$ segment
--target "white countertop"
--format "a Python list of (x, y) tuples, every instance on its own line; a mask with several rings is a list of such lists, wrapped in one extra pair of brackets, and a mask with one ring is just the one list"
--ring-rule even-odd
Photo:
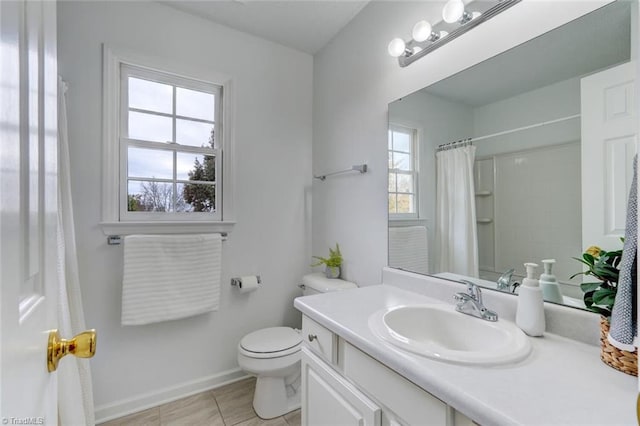
[(297, 298), (293, 305), (300, 311), (417, 385), (482, 425), (505, 425), (509, 424), (540, 425), (570, 424), (577, 425), (637, 425), (636, 412), (637, 378), (617, 371), (604, 364), (599, 357), (599, 348), (549, 333), (539, 338), (531, 338), (532, 352), (525, 360), (515, 364), (493, 367), (464, 366), (437, 361), (403, 351), (384, 341), (371, 332), (368, 325), (368, 317), (380, 309), (404, 305), (427, 303), (445, 303), (429, 297), (387, 285), (377, 285), (355, 289)]

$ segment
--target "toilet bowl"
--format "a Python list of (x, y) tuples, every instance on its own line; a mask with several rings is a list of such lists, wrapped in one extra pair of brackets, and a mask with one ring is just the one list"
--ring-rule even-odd
[(245, 336), (238, 345), (238, 365), (245, 371), (257, 377), (253, 403), (254, 410), (258, 416), (264, 419), (275, 418), (300, 407), (300, 395), (299, 391), (301, 370), (300, 363), (301, 336), (300, 331), (287, 327), (274, 327), (255, 331)]
[[(300, 330), (287, 327), (272, 327), (255, 331), (244, 336), (238, 344), (238, 364), (242, 370), (257, 377), (253, 403), (253, 407), (256, 413), (260, 418), (267, 419), (278, 417), (300, 408), (301, 366), (301, 352), (302, 340)], [(303, 295), (307, 295), (344, 290), (357, 287), (356, 284), (339, 279), (328, 279), (322, 274), (317, 273), (304, 276), (302, 281)]]

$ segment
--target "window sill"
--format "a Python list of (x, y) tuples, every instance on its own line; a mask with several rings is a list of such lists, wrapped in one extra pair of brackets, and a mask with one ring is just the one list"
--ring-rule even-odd
[(394, 226), (394, 224), (402, 226), (409, 226), (416, 225), (427, 226), (429, 222), (427, 218), (407, 217), (390, 217), (389, 222), (390, 226)]
[(397, 214), (390, 214), (389, 217), (389, 221), (423, 221), (427, 220), (426, 218), (417, 216), (418, 215), (412, 214), (401, 215)]
[(136, 234), (181, 234), (230, 233), (235, 225), (236, 221), (203, 221), (181, 222), (159, 221), (153, 222), (150, 221), (146, 222), (101, 222), (100, 226), (103, 232), (106, 236), (117, 235), (122, 236)]

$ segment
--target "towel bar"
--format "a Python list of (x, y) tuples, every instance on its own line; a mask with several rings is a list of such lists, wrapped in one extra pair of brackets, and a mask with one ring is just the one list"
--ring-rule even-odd
[(356, 171), (362, 174), (367, 172), (368, 171), (368, 167), (366, 163), (365, 164), (353, 165), (351, 168), (344, 170), (337, 171), (316, 176), (316, 175), (312, 176), (316, 179), (318, 179), (322, 181), (325, 181), (327, 177), (328, 177), (349, 172)]
[[(122, 241), (122, 239), (120, 235), (111, 235), (107, 237), (107, 244), (110, 245), (120, 245)], [(220, 234), (222, 238), (222, 241), (226, 241), (227, 237), (227, 233), (225, 232), (221, 232)]]

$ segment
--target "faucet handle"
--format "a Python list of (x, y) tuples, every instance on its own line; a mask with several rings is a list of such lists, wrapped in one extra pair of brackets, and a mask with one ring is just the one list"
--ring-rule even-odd
[(467, 294), (468, 294), (475, 300), (481, 304), (482, 302), (482, 293), (480, 287), (476, 284), (470, 281), (464, 279), (459, 281), (467, 285)]
[(496, 282), (497, 286), (497, 289), (503, 291), (510, 291), (511, 287), (511, 280), (513, 275), (515, 271), (516, 270), (512, 268), (505, 272), (500, 276)]

